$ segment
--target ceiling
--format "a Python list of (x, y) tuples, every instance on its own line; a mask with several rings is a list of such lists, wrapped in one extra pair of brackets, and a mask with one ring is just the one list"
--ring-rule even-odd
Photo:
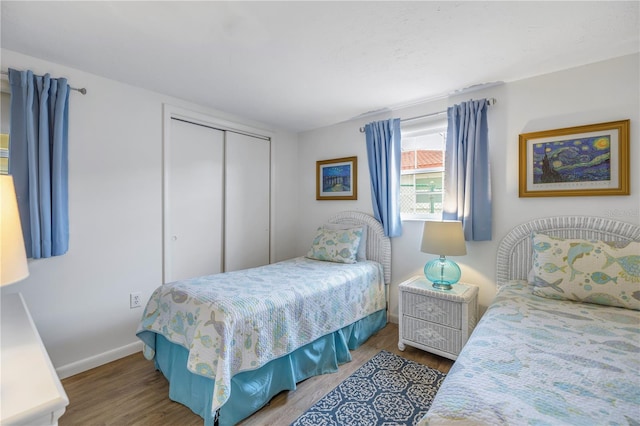
[(358, 1), (352, 2), (217, 2), (211, 1), (111, 2), (1, 1), (1, 47), (179, 98), (267, 124), (278, 130), (304, 131), (345, 121), (372, 111), (398, 108), (437, 98), (474, 86), (497, 82), (507, 82), (634, 53), (640, 51), (639, 2), (600, 1), (468, 2), (438, 1), (404, 2)]

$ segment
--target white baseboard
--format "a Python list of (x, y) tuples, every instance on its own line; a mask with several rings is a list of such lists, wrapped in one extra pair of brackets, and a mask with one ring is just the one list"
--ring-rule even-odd
[(399, 324), (399, 318), (397, 314), (390, 314), (389, 317), (389, 321), (390, 323)]
[(133, 354), (142, 351), (143, 343), (138, 341), (97, 355), (74, 362), (57, 368), (56, 371), (60, 379), (64, 379), (91, 369), (108, 363)]

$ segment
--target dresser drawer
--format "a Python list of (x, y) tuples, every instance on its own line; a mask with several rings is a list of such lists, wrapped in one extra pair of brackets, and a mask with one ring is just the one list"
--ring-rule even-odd
[(406, 291), (402, 293), (402, 311), (404, 315), (425, 320), (446, 326), (460, 330), (462, 327), (461, 321), (462, 317), (462, 304), (457, 302), (430, 297)]
[(403, 335), (404, 339), (418, 343), (425, 346), (456, 355), (462, 350), (462, 334), (460, 330), (455, 329), (437, 324), (414, 318), (405, 316), (403, 319)]

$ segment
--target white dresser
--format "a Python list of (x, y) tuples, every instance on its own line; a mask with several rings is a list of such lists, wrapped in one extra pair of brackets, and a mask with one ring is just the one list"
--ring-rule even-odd
[(454, 360), (468, 339), (476, 324), (478, 307), (477, 301), (478, 287), (472, 285), (460, 283), (454, 284), (452, 290), (440, 290), (433, 288), (432, 284), (423, 276), (416, 276), (404, 282), (399, 285), (399, 339), (398, 348), (403, 352), (406, 344)]
[(1, 385), (0, 426), (14, 425), (57, 425), (59, 417), (64, 413), (69, 401), (35, 326), (21, 294), (2, 295), (1, 312), (1, 338), (0, 379)]

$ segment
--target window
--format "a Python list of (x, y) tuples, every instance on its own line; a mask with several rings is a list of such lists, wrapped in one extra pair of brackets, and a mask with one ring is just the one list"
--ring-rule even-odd
[(446, 119), (425, 124), (402, 127), (402, 149), (400, 195), (400, 202), (401, 216), (403, 220), (420, 219), (442, 219), (443, 195), (444, 153), (446, 137)]
[(10, 94), (5, 92), (4, 83), (2, 86), (0, 113), (0, 174), (8, 174), (9, 143), (9, 127), (10, 105)]

